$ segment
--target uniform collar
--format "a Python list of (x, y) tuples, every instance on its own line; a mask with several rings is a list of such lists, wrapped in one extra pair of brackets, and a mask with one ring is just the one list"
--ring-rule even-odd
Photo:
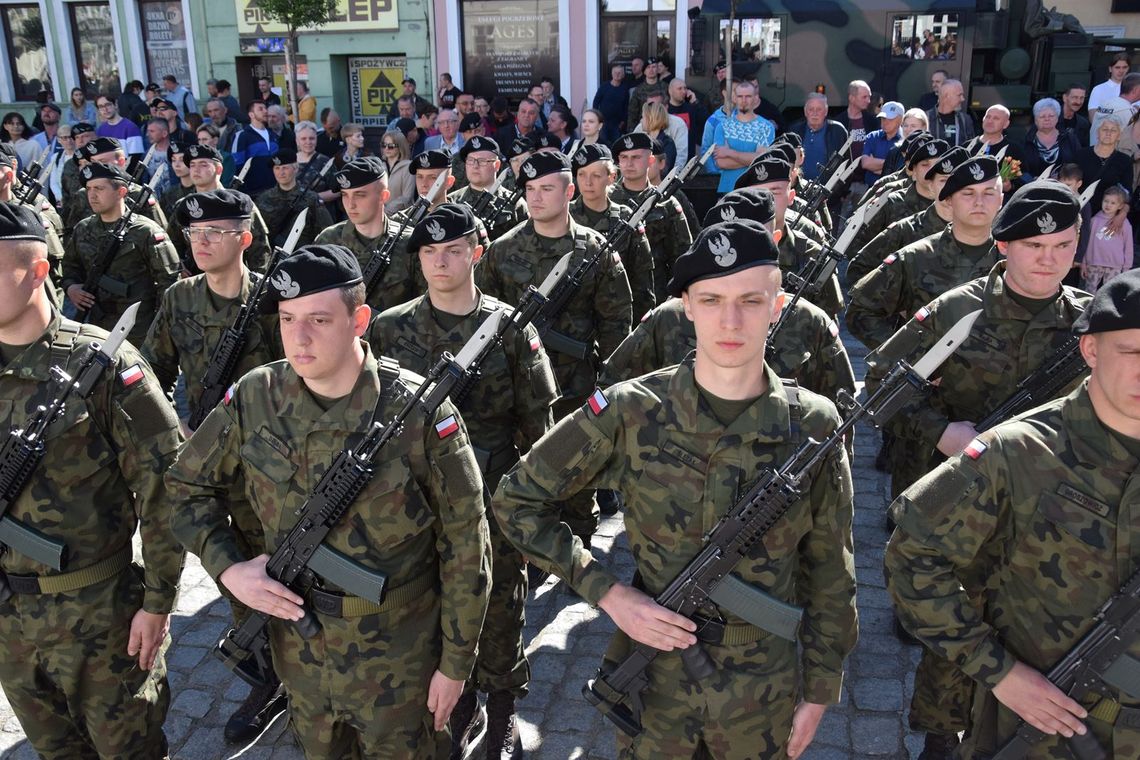
[(1124, 473), (1126, 479), (1137, 469), (1137, 459), (1130, 454), (1096, 415), (1088, 391), (1088, 379), (1064, 401), (1062, 408), (1062, 420), (1073, 453), (1081, 463), (1090, 467)]
[(298, 419), (309, 423), (311, 430), (344, 430), (346, 421), (352, 419), (353, 413), (349, 409), (359, 409), (362, 420), (359, 432), (363, 432), (363, 416), (371, 417), (376, 408), (381, 388), (377, 361), (366, 341), (360, 339), (364, 351), (364, 360), (355, 385), (348, 395), (339, 399), (327, 410), (323, 410), (303, 381), (290, 366), (288, 370), (288, 379), (293, 388), (296, 404), (283, 404), (278, 416)]
[[(209, 290), (205, 274), (197, 275), (192, 285), (194, 302), (201, 306), (202, 311), (197, 316), (206, 324), (223, 323), (228, 325), (230, 316), (229, 310), (221, 311), (214, 308), (212, 298), (222, 298)], [(244, 268), (240, 290), (236, 300), (241, 304), (248, 302), (252, 291), (249, 268)]]
[(787, 441), (791, 436), (791, 423), (790, 406), (785, 386), (770, 366), (765, 362), (765, 372), (768, 383), (768, 390), (758, 398), (735, 420), (726, 429), (710, 412), (701, 408), (702, 403), (693, 368), (694, 354), (690, 353), (674, 373), (670, 381), (669, 398), (678, 401), (668, 405), (669, 420), (677, 429), (701, 436), (719, 436), (722, 440), (729, 437), (737, 439), (732, 443), (747, 441), (772, 442)]
[(983, 307), (987, 317), (998, 319), (1008, 319), (1024, 321), (1047, 327), (1055, 327), (1068, 331), (1076, 319), (1083, 311), (1082, 307), (1076, 303), (1072, 291), (1062, 288), (1061, 295), (1046, 308), (1036, 314), (1032, 314), (1009, 295), (1008, 288), (1003, 278), (1007, 265), (1005, 260), (996, 263), (988, 274), (983, 296)]
[(19, 379), (40, 382), (47, 382), (50, 378), (50, 369), (52, 365), (51, 347), (53, 341), (58, 333), (62, 320), (62, 315), (52, 306), (50, 322), (45, 331), (5, 368), (2, 374), (9, 374)]

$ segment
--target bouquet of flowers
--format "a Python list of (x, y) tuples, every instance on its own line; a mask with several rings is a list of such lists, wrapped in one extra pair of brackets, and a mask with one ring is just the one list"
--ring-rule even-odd
[(1019, 160), (1007, 156), (1003, 158), (999, 167), (999, 175), (1003, 182), (1015, 180), (1022, 176), (1021, 163)]

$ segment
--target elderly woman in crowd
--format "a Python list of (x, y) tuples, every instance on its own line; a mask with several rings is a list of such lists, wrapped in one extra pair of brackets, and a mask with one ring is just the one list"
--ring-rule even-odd
[(388, 172), (388, 187), (390, 196), (385, 205), (386, 213), (391, 214), (409, 207), (414, 201), (416, 190), (414, 177), (409, 170), (411, 154), (409, 144), (404, 134), (398, 129), (390, 129), (381, 136), (381, 154)]
[[(927, 115), (921, 108), (911, 108), (904, 113), (900, 128), (900, 135), (904, 138), (914, 132), (929, 130), (929, 121)], [(902, 168), (904, 163), (900, 145), (896, 145), (887, 153), (880, 176), (884, 176), (895, 172)]]
[[(1110, 187), (1119, 184), (1131, 193), (1132, 189), (1132, 163), (1130, 157), (1118, 148), (1125, 126), (1117, 115), (1109, 115), (1100, 119), (1096, 132), (1092, 137), (1096, 143), (1077, 152), (1074, 161), (1081, 169), (1083, 173), (1082, 189), (1089, 187), (1092, 182), (1099, 180), (1099, 184), (1089, 204), (1090, 209), (1099, 209), (1104, 191)], [(1118, 220), (1124, 215), (1117, 215)]]
[(1052, 98), (1042, 98), (1033, 105), (1034, 125), (1027, 131), (1023, 153), (1022, 171), (1027, 180), (1039, 176), (1050, 165), (1060, 166), (1074, 161), (1081, 148), (1079, 141), (1072, 131), (1060, 131), (1058, 126), (1062, 111), (1060, 103)]
[[(313, 121), (300, 121), (294, 130), (297, 146), (298, 171), (296, 177), (297, 184), (302, 187), (307, 187), (332, 159), (316, 151), (319, 129)], [(328, 204), (337, 200), (338, 194), (333, 188), (331, 167), (314, 189), (322, 201)]]

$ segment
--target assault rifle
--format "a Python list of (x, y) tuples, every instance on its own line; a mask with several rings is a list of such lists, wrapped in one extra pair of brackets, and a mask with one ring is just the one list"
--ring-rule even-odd
[(13, 202), (19, 205), (24, 205), (36, 207), (36, 201), (51, 173), (51, 166), (44, 174), (44, 170), (49, 151), (45, 149), (36, 162), (20, 175), (20, 188), (13, 195)]
[[(583, 258), (575, 268), (566, 272), (554, 285), (548, 298), (533, 320), (545, 345), (553, 350), (581, 360), (590, 355), (592, 345), (565, 335), (553, 329), (553, 325), (580, 290), (590, 271), (608, 254), (626, 247), (630, 235), (658, 203), (673, 196), (685, 181), (694, 175), (715, 149), (715, 145), (710, 147), (703, 156), (691, 158), (684, 167), (676, 166), (658, 186), (650, 186), (643, 196), (639, 205), (627, 220), (619, 221), (610, 230), (604, 243), (593, 256)], [(577, 241), (576, 250), (584, 248), (584, 241)]]
[(979, 423), (974, 427), (978, 432), (982, 432), (1031, 408), (1056, 398), (1061, 391), (1089, 370), (1079, 349), (1079, 336), (1072, 336), (1040, 366), (1020, 382), (1014, 392)]
[[(243, 164), (240, 170), (235, 176), (231, 178), (230, 189), (236, 190), (240, 190), (244, 187), (245, 179), (252, 165), (252, 159), (247, 159)], [(330, 159), (329, 163), (333, 162)]]
[[(294, 197), (285, 213), (269, 235), (270, 240), (273, 245), (285, 246), (284, 242), (279, 242), (287, 229), (292, 229), (292, 224), (297, 207), (308, 192), (313, 190), (333, 166), (334, 162), (330, 159), (299, 193)], [(308, 211), (306, 207), (303, 211)]]
[[(1089, 693), (1116, 700), (1120, 692), (1134, 699), (1140, 698), (1140, 661), (1128, 653), (1140, 634), (1140, 572), (1138, 572), (1098, 610), (1094, 618), (1094, 625), (1081, 639), (1045, 676), (1051, 683), (1078, 702)], [(1027, 755), (1034, 745), (1048, 737), (1022, 720), (1013, 736), (992, 755), (991, 760), (1019, 760)], [(1092, 732), (1081, 735), (1074, 734), (1067, 742), (1074, 756), (1080, 760), (1109, 760), (1112, 756), (1100, 744)]]
[[(49, 404), (39, 406), (33, 417), (21, 428), (10, 430), (0, 452), (0, 544), (58, 571), (63, 569), (67, 558), (67, 545), (48, 537), (14, 519), (6, 514), (24, 490), (46, 453), (44, 437), (47, 427), (63, 412), (72, 395), (84, 399), (89, 396), (104, 371), (113, 363), (115, 354), (132, 328), (139, 306), (136, 302), (125, 311), (104, 342), (90, 344), (88, 355), (73, 378), (56, 365), (49, 370), (53, 381), (59, 388)], [(0, 573), (0, 603), (13, 594), (4, 576)]]
[[(927, 378), (957, 349), (982, 311), (976, 311), (959, 320), (914, 366), (900, 360), (862, 406), (848, 396), (851, 413), (823, 442), (809, 439), (778, 469), (765, 469), (754, 486), (724, 515), (709, 534), (702, 549), (654, 600), (659, 604), (698, 623), (698, 634), (723, 626), (723, 621), (698, 614), (713, 603), (726, 608), (753, 625), (794, 642), (802, 611), (733, 576), (732, 571), (785, 513), (803, 496), (810, 484), (814, 469), (835, 450), (843, 447), (846, 435), (864, 416), (880, 424), (930, 385)], [(641, 734), (642, 692), (648, 683), (646, 670), (661, 650), (635, 641), (629, 654), (609, 672), (602, 671), (582, 689), (584, 697), (629, 736)], [(687, 674), (693, 681), (703, 681), (715, 674), (715, 665), (698, 643), (680, 653)]]
[(495, 181), (490, 188), (484, 191), (482, 196), (473, 203), (469, 204), (473, 214), (487, 225), (490, 230), (490, 221), (485, 216), (493, 201), (497, 200), (496, 195), (504, 180), (510, 171), (508, 166), (497, 176)]
[(826, 185), (835, 174), (839, 172), (840, 168), (844, 163), (849, 161), (850, 155), (850, 151), (853, 141), (853, 134), (849, 133), (847, 139), (840, 149), (830, 156), (827, 161), (821, 168), (817, 178), (817, 184), (821, 186)]
[[(96, 301), (88, 310), (77, 309), (76, 320), (84, 323), (99, 319), (104, 313), (98, 301), (99, 289), (124, 298), (128, 293), (128, 287), (123, 283), (107, 276), (107, 272), (125, 241), (134, 214), (147, 205), (153, 194), (153, 188), (144, 182), (136, 198), (127, 200), (125, 211), (111, 231), (111, 239), (103, 252), (90, 268), (82, 289), (92, 295)], [(136, 168), (135, 179), (140, 180), (146, 166), (140, 163)]]
[[(389, 423), (374, 422), (361, 442), (354, 447), (347, 447), (339, 453), (298, 512), (300, 517), (270, 557), (266, 566), (266, 574), (302, 596), (310, 590), (319, 576), (352, 594), (377, 604), (382, 604), (388, 579), (384, 574), (366, 569), (324, 544), (325, 539), (374, 475), (373, 461), (381, 450), (404, 430), (404, 421), (419, 407), (430, 417), (443, 402), (483, 347), (482, 341), (469, 341), (455, 358), (445, 352), (423, 382)], [(266, 626), (270, 618), (266, 613), (253, 611), (238, 629), (231, 629), (219, 643), (215, 653), (240, 677), (253, 685), (265, 685), (271, 668), (267, 660), (268, 644)], [(321, 628), (313, 613), (306, 609), (303, 618), (293, 624), (301, 636), (311, 639)]]
[(445, 171), (439, 175), (426, 196), (420, 196), (406, 212), (407, 220), (397, 229), (387, 236), (382, 245), (371, 254), (363, 272), (363, 281), (366, 287), (366, 299), (372, 295), (382, 280), (385, 272), (390, 265), (394, 249), (405, 228), (409, 226), (413, 227), (421, 221), (431, 207), (434, 198), (444, 185), (449, 174)]
[(265, 275), (261, 276), (251, 272), (251, 279), (256, 277), (256, 283), (250, 297), (240, 308), (234, 323), (225, 330), (211, 355), (202, 383), (202, 389), (197, 405), (189, 419), (188, 425), (191, 431), (196, 430), (222, 399), (233, 380), (236, 368), (249, 337), (249, 330), (260, 314), (259, 307), (269, 280), (280, 260), (292, 253), (306, 224), (308, 210), (306, 207), (298, 216), (284, 247), (275, 249), (267, 267)]

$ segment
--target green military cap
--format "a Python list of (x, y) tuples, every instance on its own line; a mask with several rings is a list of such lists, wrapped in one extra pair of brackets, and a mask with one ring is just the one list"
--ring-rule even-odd
[(724, 222), (731, 222), (739, 220), (751, 220), (765, 225), (771, 223), (775, 216), (775, 199), (773, 193), (765, 188), (751, 186), (729, 192), (720, 198), (716, 204), (707, 212), (703, 220), (704, 227)]
[(992, 235), (995, 241), (1016, 241), (1065, 230), (1076, 225), (1080, 217), (1081, 203), (1076, 193), (1061, 182), (1053, 180), (1044, 180), (1026, 184), (1013, 193), (994, 219)]
[(126, 183), (130, 183), (130, 177), (117, 166), (113, 165), (103, 164), (96, 162), (89, 162), (81, 171), (82, 180), (84, 185), (93, 180), (100, 179), (104, 179)]
[(350, 249), (340, 245), (304, 245), (290, 256), (283, 259), (269, 275), (269, 283), (261, 304), (262, 311), (266, 313), (276, 313), (280, 302), (334, 289), (353, 286), (362, 282), (363, 277), (357, 258)]
[(732, 222), (715, 224), (702, 230), (688, 251), (677, 259), (673, 266), (673, 276), (666, 288), (671, 296), (679, 297), (693, 282), (730, 275), (756, 266), (767, 265), (777, 265), (779, 252), (777, 244), (770, 231), (761, 223), (749, 220), (739, 220)]
[(464, 237), (476, 231), (476, 222), (473, 212), (466, 204), (454, 203), (444, 203), (425, 216), (413, 230), (407, 242), (408, 251), (416, 251), (423, 246), (442, 243)]
[(932, 180), (938, 175), (951, 175), (955, 169), (970, 158), (970, 154), (963, 147), (959, 146), (953, 148), (949, 151), (930, 169), (926, 172), (925, 179), (928, 181)]
[(459, 152), (460, 159), (465, 161), (470, 154), (474, 152), (491, 152), (499, 156), (500, 152), (497, 142), (492, 138), (481, 136), (474, 136), (463, 145)]
[(998, 177), (998, 163), (992, 156), (976, 156), (965, 161), (954, 170), (939, 194), (939, 200), (945, 200), (960, 190), (970, 185), (986, 183)]
[(177, 205), (176, 221), (184, 227), (196, 222), (235, 219), (250, 219), (253, 211), (253, 202), (246, 194), (222, 188), (206, 192), (194, 193)]
[(792, 164), (785, 160), (781, 155), (768, 152), (756, 158), (747, 169), (736, 180), (734, 189), (740, 189), (759, 184), (774, 182), (786, 182), (790, 180), (792, 169)]
[(525, 187), (526, 182), (551, 174), (563, 172), (569, 173), (571, 168), (569, 158), (560, 152), (539, 152), (529, 157), (521, 166), (517, 182), (520, 187)]
[(1133, 329), (1140, 329), (1140, 269), (1132, 269), (1112, 278), (1099, 289), (1091, 302), (1074, 323), (1073, 332), (1078, 335)]
[(372, 156), (360, 156), (345, 164), (335, 175), (338, 186), (343, 189), (349, 189), (363, 187), (378, 181), (386, 177), (386, 166), (380, 158)]
[(0, 202), (0, 240), (15, 241), (29, 240), (34, 241), (46, 242), (47, 236), (44, 223), (32, 208), (20, 204), (5, 202)]
[(410, 173), (414, 174), (420, 169), (428, 170), (433, 169), (446, 169), (451, 167), (451, 157), (449, 152), (444, 150), (428, 150), (420, 154), (411, 161), (409, 168)]

